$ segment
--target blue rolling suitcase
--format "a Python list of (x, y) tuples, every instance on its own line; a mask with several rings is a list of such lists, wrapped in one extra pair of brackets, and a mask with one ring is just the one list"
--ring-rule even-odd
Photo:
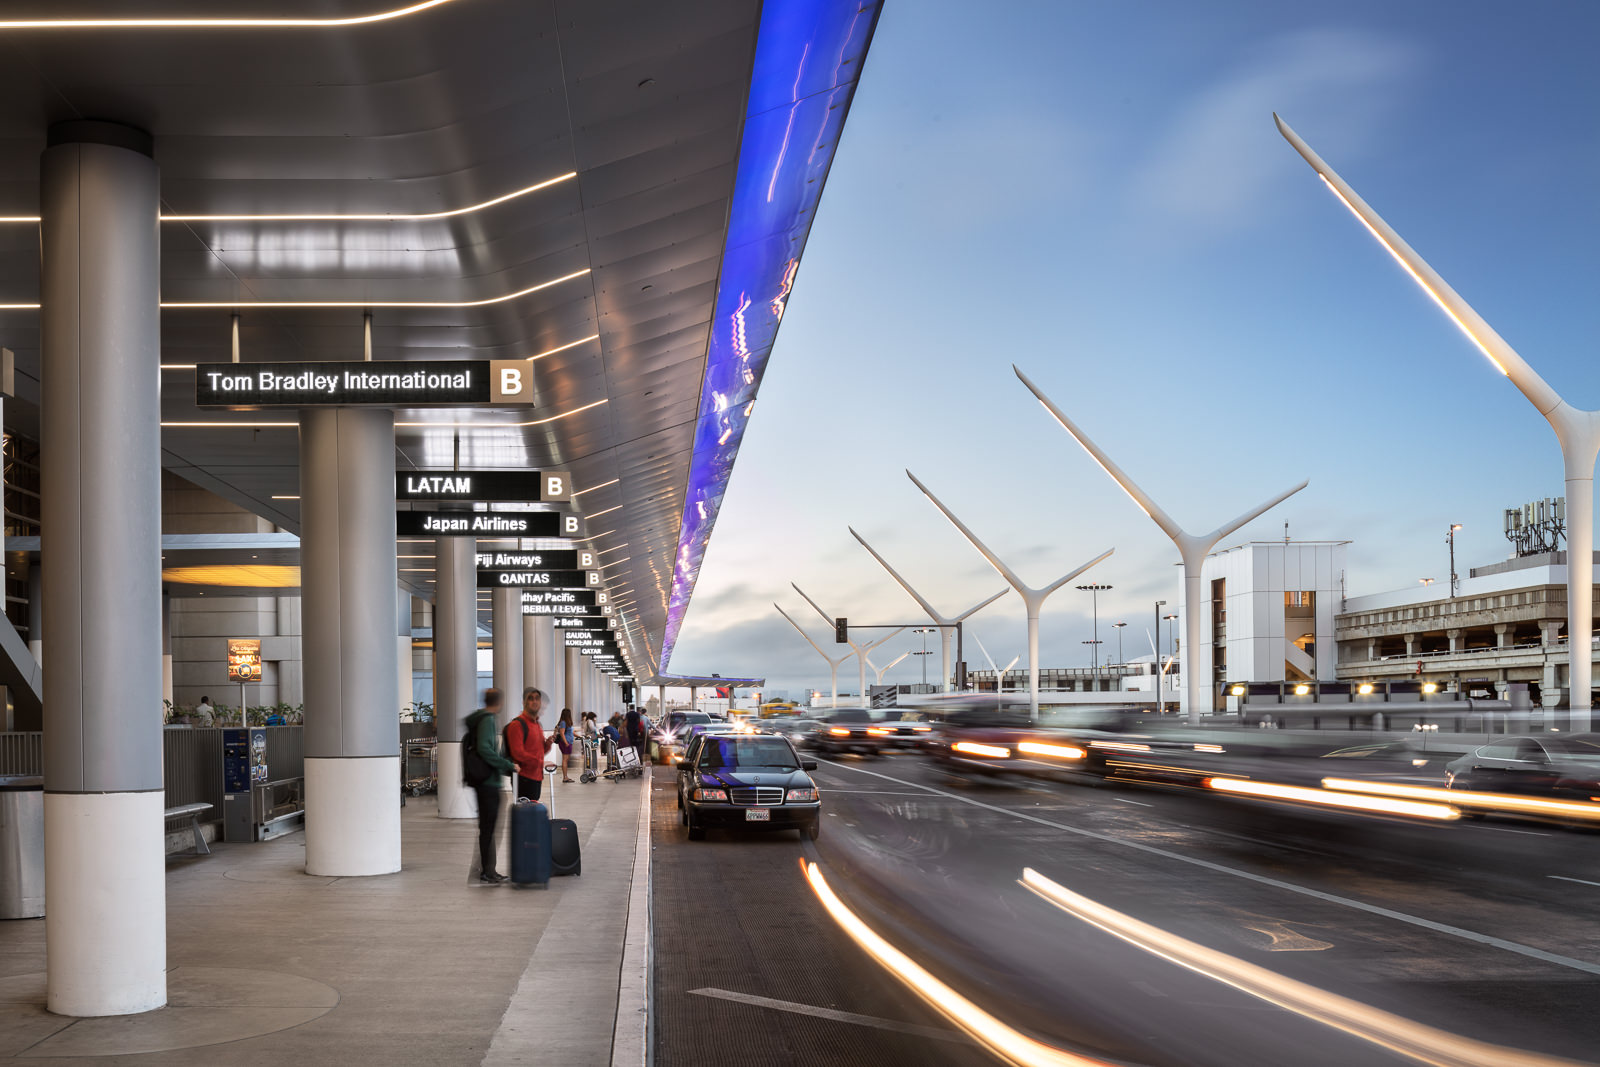
[(552, 837), (548, 811), (544, 804), (520, 801), (512, 805), (510, 824), (510, 881), (516, 885), (538, 885), (547, 887), (551, 876)]

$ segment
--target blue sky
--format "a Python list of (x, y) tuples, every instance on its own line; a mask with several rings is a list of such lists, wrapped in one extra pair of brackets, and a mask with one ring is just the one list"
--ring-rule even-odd
[[(788, 586), (794, 580), (831, 612), (864, 622), (915, 621), (919, 612), (846, 532), (851, 524), (944, 610), (964, 609), (1005, 584), (904, 477), (908, 466), (1032, 584), (1044, 584), (1112, 546), (1117, 553), (1083, 577), (1115, 586), (1100, 598), (1102, 649), (1116, 648), (1109, 622), (1127, 619), (1127, 653), (1146, 652), (1154, 599), (1176, 600), (1176, 551), (1011, 376), (1014, 361), (1184, 525), (1209, 528), (1304, 478), (1311, 486), (1236, 537), (1350, 539), (1348, 591), (1374, 592), (1448, 574), (1444, 530), (1459, 521), (1458, 568), (1505, 557), (1501, 509), (1562, 492), (1560, 457), (1549, 427), (1395, 265), (1274, 130), (1278, 112), (1560, 391), (1580, 407), (1599, 407), (1596, 178), (1600, 165), (1600, 8), (1578, 3), (1349, 3), (1333, 7), (1268, 3), (967, 4), (888, 2), (671, 668), (768, 676), (770, 688), (826, 687), (827, 666), (772, 609), (774, 599), (823, 640), (823, 623)], [(1047, 604), (1040, 633), (1043, 667), (1088, 665), (1089, 595), (1066, 589)], [(971, 624), (1001, 663), (1025, 651), (1023, 606), (1008, 595)], [(914, 656), (885, 680), (918, 681)], [(880, 664), (913, 646), (909, 634), (885, 647)]]

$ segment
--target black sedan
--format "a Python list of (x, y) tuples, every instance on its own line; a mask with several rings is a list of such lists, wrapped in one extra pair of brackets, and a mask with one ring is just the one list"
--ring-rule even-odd
[(1505, 737), (1483, 745), (1446, 765), (1449, 788), (1492, 793), (1530, 795), (1565, 800), (1589, 801), (1600, 792), (1600, 733), (1552, 734), (1538, 736)]
[(890, 730), (879, 723), (871, 710), (866, 708), (841, 708), (821, 717), (809, 736), (809, 746), (821, 753), (832, 755), (853, 752), (865, 755), (878, 755), (884, 751)]
[(787, 738), (766, 734), (705, 734), (696, 740), (678, 767), (677, 794), (680, 818), (691, 840), (703, 840), (707, 828), (796, 830), (815, 841), (820, 831), (820, 798), (815, 782), (804, 772), (816, 769), (816, 761), (801, 759)]

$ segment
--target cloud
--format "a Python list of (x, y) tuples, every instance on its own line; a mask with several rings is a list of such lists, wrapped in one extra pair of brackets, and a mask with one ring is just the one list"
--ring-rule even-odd
[(1422, 66), (1420, 53), (1410, 45), (1363, 30), (1317, 29), (1278, 36), (1258, 46), (1242, 64), (1192, 97), (1173, 117), (1127, 185), (1128, 210), (1140, 220), (1139, 228), (1168, 240), (1178, 236), (1197, 240), (1268, 215), (1277, 191), (1290, 187), (1284, 175), (1305, 166), (1272, 129), (1271, 114), (1274, 110), (1303, 132), (1314, 128), (1317, 141), (1338, 145), (1340, 160), (1352, 159), (1374, 144), (1377, 122), (1399, 85)]

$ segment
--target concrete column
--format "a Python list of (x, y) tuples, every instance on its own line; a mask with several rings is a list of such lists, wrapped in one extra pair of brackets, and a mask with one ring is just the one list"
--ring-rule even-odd
[(302, 640), (305, 701), (305, 820), (306, 874), (322, 876), (361, 876), (397, 872), (401, 865), (396, 588), (393, 412), (379, 409), (329, 408), (304, 410), (300, 413)]
[(572, 648), (566, 648), (563, 644), (565, 671), (567, 705), (572, 707), (575, 714), (590, 710), (594, 711), (599, 715), (603, 726), (606, 716), (601, 713), (601, 709), (590, 706), (584, 699), (582, 684), (584, 660), (580, 652)]
[(1415, 648), (1418, 635), (1411, 633), (1405, 634), (1406, 650), (1407, 657), (1415, 654)]
[(498, 725), (502, 730), (521, 710), (524, 684), (523, 661), (523, 630), (521, 610), (521, 589), (514, 587), (494, 589), (491, 600), (492, 660), (494, 684), (505, 694)]
[(1511, 637), (1512, 627), (1507, 624), (1494, 624), (1494, 630), (1496, 637), (1496, 646), (1503, 649), (1511, 646)]
[(461, 819), (476, 818), (476, 796), (462, 781), (461, 741), (467, 716), (478, 706), (477, 679), (477, 602), (475, 556), (476, 543), (473, 538), (441, 537), (436, 540), (436, 601), (433, 614), (434, 656), (434, 700), (438, 739), (438, 805), (440, 818)]
[(408, 590), (397, 589), (396, 609), (397, 613), (397, 663), (398, 709), (406, 709), (414, 703), (413, 692), (412, 621), (412, 596)]
[(1376, 639), (1369, 639), (1367, 643), (1367, 653), (1366, 660), (1373, 661), (1377, 659), (1377, 645), (1378, 643)]
[(161, 597), (162, 619), (161, 635), (162, 671), (162, 696), (164, 705), (173, 703), (174, 697), (173, 670), (173, 661), (171, 641), (171, 595), (164, 590)]
[(553, 618), (546, 616), (525, 616), (523, 621), (524, 631), (524, 661), (526, 682), (542, 689), (547, 694), (541, 719), (545, 724), (552, 724), (559, 719), (560, 712), (566, 706), (565, 665), (564, 660), (558, 663), (555, 658), (555, 630)]
[(45, 673), (44, 737), (47, 1008), (65, 1016), (105, 1016), (145, 1012), (166, 1004), (165, 875), (163, 849), (159, 372), (160, 350), (158, 202), (159, 178), (149, 134), (108, 122), (64, 122), (51, 127), (40, 167), (42, 589), (51, 593), (43, 638), (54, 649)]
[(667, 712), (666, 695), (666, 687), (662, 685), (658, 687), (658, 712), (660, 716), (664, 716)]
[(580, 709), (574, 706), (572, 695), (568, 692), (565, 665), (564, 642), (551, 619), (544, 619), (538, 626), (541, 662), (546, 665), (545, 672), (550, 681), (551, 703), (556, 707), (558, 716), (561, 709), (570, 708), (574, 713), (575, 721), (580, 718)]
[(1460, 629), (1447, 629), (1448, 647), (1450, 652), (1453, 653), (1460, 651), (1460, 639), (1462, 632)]

